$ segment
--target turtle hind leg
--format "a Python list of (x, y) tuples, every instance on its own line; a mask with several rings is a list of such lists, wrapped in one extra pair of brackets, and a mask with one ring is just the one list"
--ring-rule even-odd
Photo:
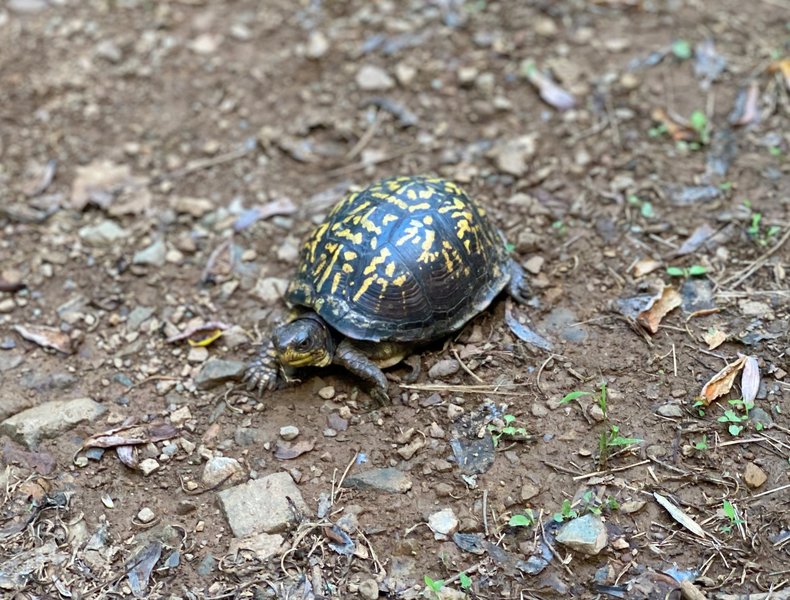
[(360, 349), (346, 338), (336, 347), (333, 363), (343, 367), (358, 377), (372, 385), (370, 396), (379, 405), (389, 404), (390, 400), (388, 394), (388, 383), (386, 377), (380, 368)]
[(520, 304), (526, 304), (529, 300), (529, 292), (526, 274), (521, 266), (515, 260), (510, 259), (508, 267), (510, 271), (510, 278), (507, 290), (509, 295)]

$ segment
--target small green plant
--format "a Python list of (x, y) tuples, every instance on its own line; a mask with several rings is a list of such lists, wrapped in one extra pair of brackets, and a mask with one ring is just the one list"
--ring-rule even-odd
[(728, 500), (724, 500), (722, 507), (724, 514), (730, 522), (721, 526), (721, 531), (725, 533), (731, 533), (734, 527), (743, 524), (743, 521), (739, 518), (736, 507)]
[(567, 404), (581, 397), (587, 396), (591, 395), (590, 392), (582, 391), (574, 391), (565, 395), (560, 401), (560, 405)]
[(700, 144), (705, 145), (709, 144), (710, 140), (710, 123), (705, 113), (699, 110), (695, 110), (692, 114), (689, 120), (689, 123), (692, 129), (696, 132)]
[(620, 435), (618, 426), (610, 423), (610, 429), (601, 433), (599, 437), (599, 467), (603, 468), (606, 464), (613, 448), (618, 447), (625, 447), (640, 443), (642, 440), (638, 438), (631, 438)]
[(619, 510), (620, 506), (619, 501), (618, 503), (617, 499), (612, 496), (608, 496), (606, 500), (606, 504), (607, 508), (611, 511)]
[(601, 385), (598, 402), (603, 415), (604, 419), (608, 419), (607, 404), (607, 390), (606, 383), (602, 383)]
[(572, 506), (570, 500), (566, 499), (562, 503), (560, 511), (553, 514), (553, 520), (560, 523), (566, 520), (571, 519), (578, 517), (578, 513)]
[(735, 184), (731, 181), (726, 181), (719, 184), (719, 189), (723, 191), (729, 191), (733, 189), (734, 185)]
[(465, 573), (460, 571), (459, 575), (459, 579), (460, 587), (465, 591), (470, 589), (472, 585), (472, 578)]
[(632, 194), (627, 197), (627, 201), (632, 205), (639, 207), (641, 215), (645, 218), (651, 218), (655, 216), (655, 214), (652, 203), (646, 200), (641, 200), (637, 195)]
[(703, 433), (702, 439), (699, 441), (693, 443), (693, 447), (698, 451), (702, 452), (708, 450), (709, 446), (707, 440), (707, 435)]
[(512, 515), (509, 521), (508, 525), (512, 527), (529, 527), (535, 524), (536, 518), (532, 509), (527, 508), (523, 514), (516, 514)]
[(673, 42), (671, 48), (672, 53), (677, 59), (682, 60), (689, 60), (692, 56), (692, 51), (690, 43), (686, 40), (682, 39), (678, 39)]
[[(762, 213), (758, 212), (752, 212), (749, 228), (747, 228), (747, 235), (754, 240), (760, 245), (765, 246), (772, 242), (781, 230), (779, 226), (773, 225), (763, 232), (762, 223)], [(743, 206), (746, 206), (745, 201)]]
[(516, 417), (510, 414), (503, 415), (504, 426), (498, 429), (490, 424), (489, 429), (492, 433), (492, 438), (495, 446), (499, 444), (500, 439), (504, 436), (508, 438), (518, 439), (522, 440), (528, 438), (528, 433), (524, 427), (518, 427), (512, 424), (516, 422)]
[(705, 416), (705, 409), (706, 405), (703, 401), (699, 400), (698, 400), (693, 404), (693, 408), (696, 408), (699, 416), (701, 417)]
[(754, 212), (751, 216), (751, 220), (749, 228), (747, 229), (747, 233), (750, 237), (755, 238), (759, 235), (760, 231), (760, 225), (762, 218), (762, 214), (759, 212)]
[(728, 431), (732, 436), (736, 437), (743, 431), (744, 427), (741, 423), (747, 420), (747, 417), (738, 415), (733, 409), (726, 409), (724, 415), (717, 419), (719, 422), (728, 423)]
[(661, 123), (657, 125), (648, 129), (648, 136), (653, 138), (657, 138), (667, 134), (669, 130), (667, 125), (665, 123)]
[(776, 146), (772, 146), (770, 147), (769, 148), (769, 152), (771, 156), (778, 157), (782, 155), (782, 150), (780, 147)]
[(687, 268), (681, 267), (667, 267), (667, 274), (673, 277), (684, 277), (686, 278), (703, 275), (707, 273), (706, 267), (699, 265), (693, 265)]
[(515, 245), (511, 243), (506, 243), (505, 246), (506, 251), (509, 253), (513, 253), (515, 250)]
[(428, 589), (432, 591), (434, 595), (437, 595), (444, 585), (444, 580), (434, 580), (426, 574), (424, 577), (424, 581)]
[(564, 237), (567, 233), (567, 226), (560, 220), (552, 222), (551, 226), (557, 233), (559, 236)]

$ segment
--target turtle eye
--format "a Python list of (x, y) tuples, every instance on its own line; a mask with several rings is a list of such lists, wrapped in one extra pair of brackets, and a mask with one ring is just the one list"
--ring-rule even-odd
[(310, 346), (310, 341), (308, 338), (304, 338), (297, 343), (297, 348), (300, 350), (304, 351), (309, 350)]

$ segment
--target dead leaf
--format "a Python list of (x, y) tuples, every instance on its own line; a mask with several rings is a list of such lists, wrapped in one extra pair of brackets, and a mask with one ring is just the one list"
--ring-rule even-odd
[(662, 262), (652, 259), (640, 259), (633, 265), (632, 270), (633, 275), (638, 278), (648, 274), (656, 270), (661, 267)]
[(83, 442), (82, 450), (95, 447), (100, 448), (111, 448), (121, 446), (134, 446), (157, 442), (176, 437), (180, 431), (170, 423), (157, 422), (159, 423), (125, 423), (118, 427), (95, 434)]
[(664, 109), (660, 108), (655, 108), (651, 113), (651, 118), (656, 122), (663, 125), (666, 129), (667, 133), (671, 136), (674, 141), (693, 141), (697, 139), (698, 135), (693, 129), (683, 124), (679, 124), (670, 117)]
[(190, 327), (180, 333), (166, 339), (167, 343), (172, 343), (186, 339), (189, 344), (195, 346), (204, 346), (208, 345), (220, 337), (223, 331), (229, 329), (230, 325), (220, 321), (211, 321)]
[(784, 78), (786, 86), (790, 91), (790, 57), (775, 61), (769, 65), (768, 69), (770, 73), (776, 73), (778, 72), (782, 74)]
[(757, 81), (751, 81), (747, 87), (740, 89), (736, 97), (735, 104), (731, 113), (728, 118), (730, 123), (735, 126), (744, 126), (756, 121), (759, 116), (759, 110), (758, 106), (759, 96), (759, 87)]
[(722, 344), (727, 338), (727, 334), (719, 329), (711, 328), (703, 334), (703, 338), (707, 345), (709, 350), (713, 350)]
[(742, 374), (741, 385), (741, 389), (742, 399), (745, 405), (753, 404), (759, 390), (760, 380), (759, 366), (757, 359), (751, 356), (746, 356)]
[(564, 111), (572, 108), (577, 104), (574, 96), (562, 88), (547, 75), (541, 72), (534, 63), (529, 62), (522, 66), (522, 73), (527, 80), (537, 89), (540, 96), (546, 103), (560, 111)]
[(266, 204), (253, 207), (243, 212), (236, 220), (233, 225), (234, 231), (240, 231), (247, 228), (258, 220), (267, 219), (273, 216), (280, 215), (291, 215), (297, 212), (298, 208), (294, 202), (288, 197), (281, 197)]
[(57, 169), (57, 161), (53, 159), (48, 161), (47, 163), (36, 178), (25, 184), (22, 190), (25, 195), (29, 197), (34, 197), (43, 193), (49, 186), (53, 180)]
[(636, 321), (651, 333), (655, 334), (658, 330), (660, 322), (668, 313), (682, 304), (682, 297), (674, 287), (670, 286), (665, 286), (659, 295), (655, 296), (652, 302), (637, 316)]
[(115, 215), (139, 213), (150, 207), (151, 196), (146, 187), (148, 178), (132, 176), (129, 165), (119, 165), (107, 160), (97, 160), (85, 166), (76, 168), (77, 173), (72, 185), (71, 200), (72, 207), (77, 210), (83, 210), (87, 205), (92, 204)]
[(729, 392), (737, 375), (745, 365), (747, 357), (741, 354), (736, 361), (727, 365), (715, 375), (703, 386), (699, 399), (707, 406), (715, 399)]
[(41, 346), (51, 348), (66, 354), (73, 354), (74, 348), (71, 339), (67, 333), (63, 332), (56, 328), (42, 325), (31, 325), (14, 325), (13, 329), (25, 339)]
[(705, 538), (706, 535), (702, 527), (682, 510), (668, 499), (660, 494), (654, 492), (653, 496), (660, 505), (666, 509), (675, 520), (688, 530), (701, 538)]
[(506, 304), (505, 320), (510, 331), (520, 339), (526, 343), (546, 351), (552, 351), (552, 343), (534, 331), (529, 327), (519, 322), (512, 312), (512, 303), (509, 298)]
[(715, 233), (715, 229), (706, 222), (695, 229), (694, 231), (675, 252), (675, 256), (684, 256), (694, 252)]
[(315, 445), (315, 440), (301, 440), (292, 444), (282, 441), (278, 441), (275, 451), (275, 457), (281, 460), (288, 460), (296, 458), (307, 452), (312, 451)]

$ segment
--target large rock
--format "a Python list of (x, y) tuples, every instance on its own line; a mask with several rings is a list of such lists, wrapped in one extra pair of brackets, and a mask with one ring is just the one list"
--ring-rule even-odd
[(52, 438), (73, 428), (81, 423), (95, 420), (106, 411), (105, 407), (89, 398), (79, 398), (71, 400), (59, 400), (48, 402), (13, 415), (0, 423), (0, 433), (5, 434), (29, 447), (35, 446), (41, 439)]
[(265, 477), (247, 482), (219, 492), (218, 496), (224, 513), (235, 537), (243, 537), (257, 533), (276, 533), (284, 531), (295, 521), (290, 502), (301, 512), (310, 513), (299, 489), (287, 472), (278, 472)]
[(197, 376), (195, 382), (199, 389), (209, 389), (225, 382), (239, 379), (244, 372), (246, 365), (239, 361), (216, 359), (212, 358), (205, 362)]
[(556, 534), (556, 541), (571, 549), (587, 555), (596, 555), (608, 544), (608, 538), (605, 526), (600, 516), (589, 513), (565, 523)]
[(378, 469), (373, 469), (347, 477), (344, 482), (344, 487), (365, 490), (375, 490), (393, 493), (402, 493), (410, 490), (412, 486), (412, 482), (405, 473), (395, 468), (382, 468)]

